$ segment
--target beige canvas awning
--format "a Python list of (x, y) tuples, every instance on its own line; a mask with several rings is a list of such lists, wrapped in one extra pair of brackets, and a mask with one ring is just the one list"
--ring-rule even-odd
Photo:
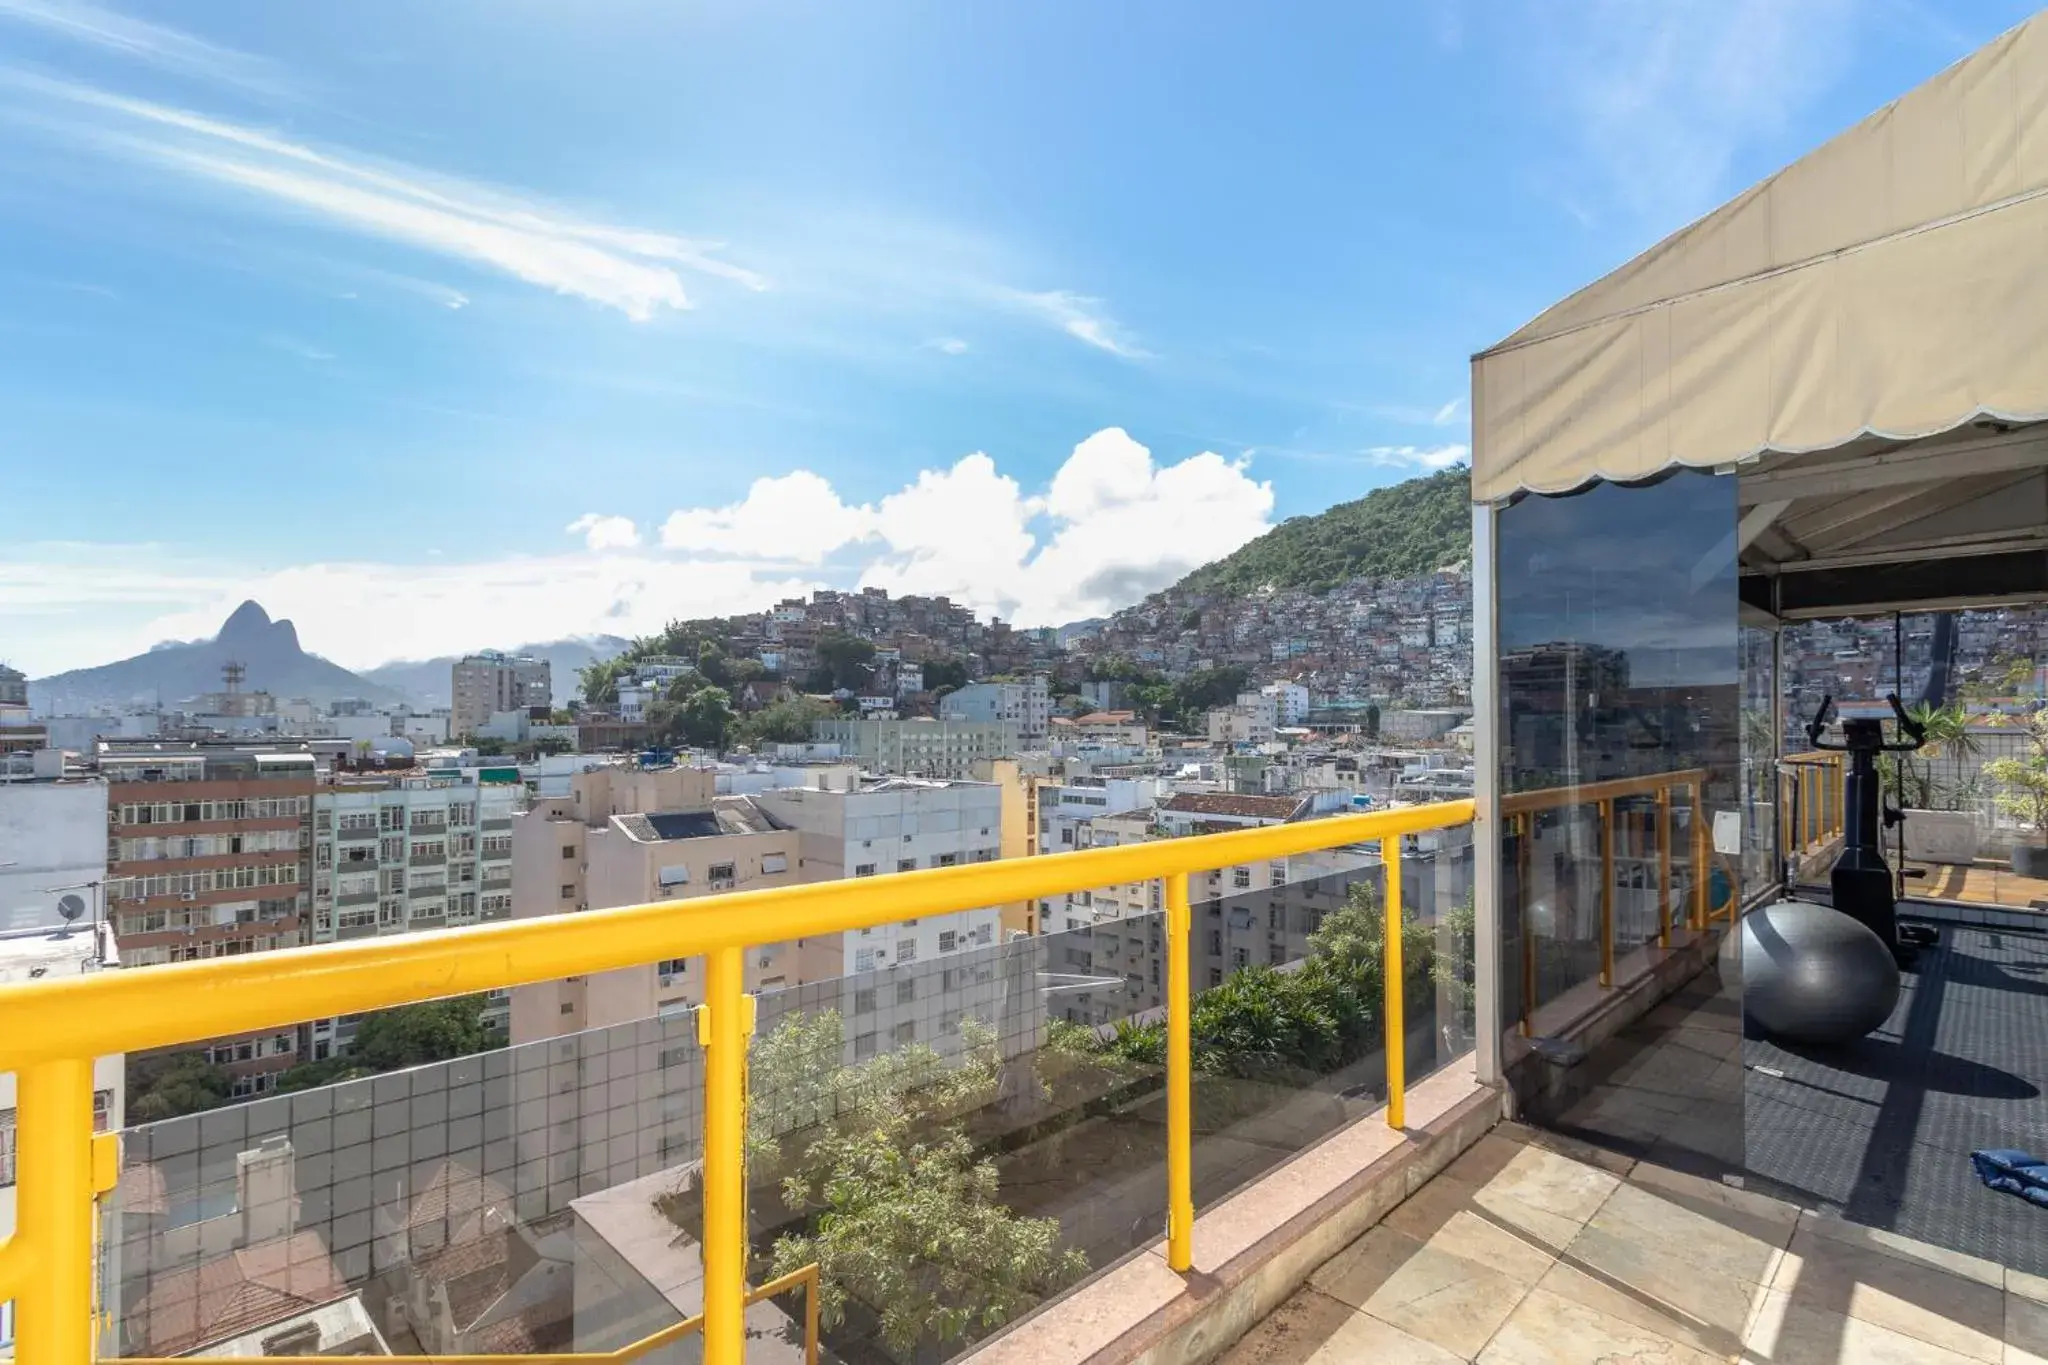
[(1951, 430), (1984, 415), (2022, 422), (2048, 418), (2048, 15), (2046, 11), (1602, 280), (1567, 298), (1473, 361), (1473, 497), (1492, 502), (1520, 490), (1560, 492), (1596, 479), (1638, 480), (1672, 465), (1712, 467), (1762, 453), (1830, 450), (1866, 434), (1909, 439)]

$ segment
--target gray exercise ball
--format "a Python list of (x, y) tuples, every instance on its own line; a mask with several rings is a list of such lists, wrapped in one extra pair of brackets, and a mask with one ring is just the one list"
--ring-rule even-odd
[(1886, 1021), (1896, 1004), (1902, 982), (1892, 951), (1876, 933), (1852, 917), (1820, 904), (1782, 900), (1744, 915), (1739, 932), (1727, 935), (1720, 951), (1724, 982), (1738, 982), (1744, 1013), (1767, 1037), (1814, 1044), (1842, 1043), (1864, 1036)]

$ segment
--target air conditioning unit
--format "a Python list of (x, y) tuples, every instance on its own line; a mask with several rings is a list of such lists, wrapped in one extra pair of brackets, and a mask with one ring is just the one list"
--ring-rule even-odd
[(182, 902), (196, 902), (197, 894), (192, 892), (182, 892), (179, 897)]

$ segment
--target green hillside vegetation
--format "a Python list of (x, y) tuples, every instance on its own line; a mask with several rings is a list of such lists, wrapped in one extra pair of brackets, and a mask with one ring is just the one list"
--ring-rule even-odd
[(1457, 467), (1374, 491), (1362, 499), (1337, 505), (1317, 516), (1292, 518), (1228, 556), (1188, 574), (1172, 591), (1207, 596), (1248, 594), (1267, 588), (1302, 588), (1321, 593), (1358, 577), (1393, 579), (1417, 577), (1470, 557), (1470, 470)]

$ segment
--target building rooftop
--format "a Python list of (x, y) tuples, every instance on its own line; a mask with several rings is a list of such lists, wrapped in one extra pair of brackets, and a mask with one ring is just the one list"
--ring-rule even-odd
[(662, 842), (726, 836), (772, 833), (783, 827), (748, 796), (722, 796), (714, 799), (712, 809), (704, 811), (623, 814), (613, 818), (613, 825), (638, 842)]
[(66, 929), (37, 928), (0, 933), (0, 984), (59, 979), (119, 965), (111, 924), (103, 922), (97, 924), (85, 923)]
[(1291, 819), (1308, 804), (1302, 797), (1246, 795), (1219, 793), (1181, 793), (1171, 797), (1159, 808), (1163, 811), (1177, 814), (1223, 816), (1284, 821)]
[(352, 1295), (317, 1233), (303, 1230), (293, 1236), (253, 1245), (156, 1279), (141, 1306), (142, 1348), (153, 1355), (181, 1355), (209, 1341), (234, 1337)]

